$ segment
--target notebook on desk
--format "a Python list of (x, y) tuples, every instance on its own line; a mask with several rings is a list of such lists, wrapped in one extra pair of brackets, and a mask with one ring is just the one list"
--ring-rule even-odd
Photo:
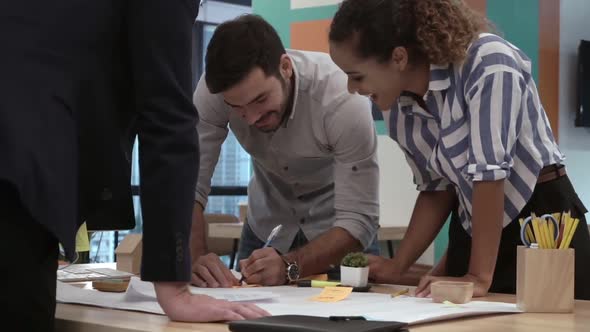
[(123, 271), (116, 270), (111, 268), (107, 268), (93, 267), (92, 264), (73, 264), (57, 270), (57, 280), (64, 282), (71, 282), (88, 281), (112, 279), (129, 279), (134, 274)]
[(300, 332), (398, 332), (407, 331), (405, 328), (408, 324), (400, 322), (368, 321), (361, 317), (329, 317), (331, 318), (299, 315), (279, 315), (249, 320), (235, 321), (229, 323), (229, 329), (233, 332)]

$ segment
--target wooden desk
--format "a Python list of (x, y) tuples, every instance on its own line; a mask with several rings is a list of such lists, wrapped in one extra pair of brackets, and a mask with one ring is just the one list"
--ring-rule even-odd
[[(209, 228), (208, 233), (209, 237), (218, 238), (240, 239), (241, 234), (243, 226), (243, 223), (212, 223), (208, 225)], [(408, 227), (380, 227), (378, 233), (378, 239), (382, 241), (393, 240), (402, 240), (405, 233)]]
[[(172, 322), (165, 316), (135, 312), (114, 310), (80, 305), (58, 303), (56, 310), (56, 331), (72, 332), (76, 331), (95, 332), (144, 331), (159, 332), (163, 331), (170, 332), (194, 331), (229, 332), (226, 324), (201, 324)], [(413, 332), (440, 332), (444, 331), (459, 332), (488, 332), (535, 332), (588, 331), (590, 327), (590, 301), (576, 301), (574, 314), (514, 314), (483, 316), (416, 325), (409, 328)], [(514, 302), (516, 298), (512, 295), (493, 294), (480, 300)], [(375, 286), (373, 291), (382, 292), (391, 292), (400, 288), (396, 286)]]
[[(213, 223), (209, 224), (209, 228), (208, 233), (209, 237), (218, 238), (240, 239), (241, 234), (243, 226), (243, 223)], [(390, 227), (384, 226), (379, 228), (378, 235), (378, 239), (382, 241), (387, 241), (391, 240), (394, 241), (398, 240), (402, 240), (405, 233), (408, 227)], [(589, 226), (588, 226), (590, 231), (590, 224)]]

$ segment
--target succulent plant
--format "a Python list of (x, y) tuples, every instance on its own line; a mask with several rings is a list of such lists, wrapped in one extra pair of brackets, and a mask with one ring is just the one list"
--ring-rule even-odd
[(368, 266), (368, 259), (366, 255), (364, 253), (360, 252), (356, 252), (352, 253), (348, 253), (343, 259), (342, 258), (341, 265), (351, 267), (364, 267)]

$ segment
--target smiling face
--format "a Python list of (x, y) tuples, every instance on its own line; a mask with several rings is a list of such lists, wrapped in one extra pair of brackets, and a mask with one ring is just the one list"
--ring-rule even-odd
[(259, 130), (265, 132), (271, 132), (277, 130), (281, 124), (288, 105), (287, 105), (291, 95), (290, 82), (293, 72), (291, 61), (287, 55), (283, 55), (280, 66), (279, 75), (275, 75), (267, 76), (260, 67), (256, 67), (249, 72), (244, 79), (222, 93), (225, 103), (231, 107), (236, 112), (251, 126), (255, 127)]
[(346, 41), (340, 42), (330, 42), (330, 54), (333, 61), (348, 75), (348, 88), (349, 92), (369, 96), (380, 109), (385, 111), (390, 110), (402, 92), (406, 90), (415, 90), (413, 86), (416, 81), (416, 74), (408, 64), (408, 51), (403, 47), (396, 47), (392, 52), (391, 58), (384, 61), (378, 61), (377, 57), (362, 58), (358, 56), (355, 50), (356, 44), (356, 36)]

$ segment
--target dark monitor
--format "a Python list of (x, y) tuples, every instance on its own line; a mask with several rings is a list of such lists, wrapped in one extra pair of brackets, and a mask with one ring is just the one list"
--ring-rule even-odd
[(577, 103), (576, 126), (590, 127), (590, 41), (581, 40), (578, 51), (578, 68), (577, 72), (578, 78)]

